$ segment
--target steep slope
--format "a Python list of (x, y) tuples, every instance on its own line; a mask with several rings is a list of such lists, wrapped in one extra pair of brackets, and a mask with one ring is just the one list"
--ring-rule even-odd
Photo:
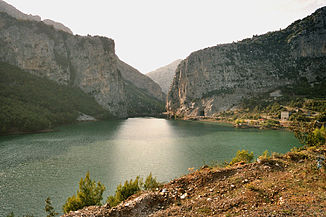
[(219, 112), (224, 111), (238, 105), (243, 100), (262, 93), (268, 93), (281, 87), (286, 88), (292, 88), (303, 80), (313, 85), (325, 80), (326, 74), (326, 7), (323, 7), (310, 16), (302, 20), (297, 21), (284, 30), (275, 32), (270, 32), (264, 35), (258, 36), (236, 43), (220, 45), (195, 52), (179, 64), (168, 96), (167, 109), (171, 114), (179, 116), (189, 116), (204, 115), (211, 116)]
[(182, 60), (177, 60), (165, 66), (148, 73), (146, 75), (152, 79), (154, 81), (159, 84), (159, 85), (164, 93), (167, 94), (172, 83), (174, 75), (175, 75), (175, 71), (177, 68), (177, 67)]
[(4, 13), (0, 13), (0, 61), (9, 63), (35, 75), (49, 79), (65, 85), (70, 85), (78, 87), (86, 93), (94, 97), (99, 104), (116, 116), (121, 117), (127, 117), (125, 102), (124, 82), (117, 68), (117, 59), (115, 54), (114, 41), (110, 39), (98, 36), (90, 37), (74, 36), (65, 32), (56, 30), (52, 27), (40, 22), (32, 21), (18, 20)]
[(136, 69), (131, 66), (120, 60), (118, 60), (118, 69), (120, 72), (124, 80), (129, 82), (133, 84), (138, 88), (143, 90), (156, 99), (161, 101), (165, 101), (165, 97), (159, 85), (152, 80), (152, 79), (141, 73)]
[[(40, 16), (28, 15), (21, 12), (11, 5), (2, 0), (0, 0), (0, 12), (2, 12), (6, 13), (11, 16), (17, 19), (23, 20), (38, 21), (42, 21), (41, 19), (41, 17)], [(43, 22), (49, 25), (51, 25), (55, 28), (59, 30), (61, 30), (71, 34), (73, 34), (71, 30), (67, 27), (60, 23), (48, 19), (44, 19)]]
[(60, 124), (67, 123), (71, 123), (75, 122), (80, 112), (86, 114), (91, 115), (99, 119), (104, 118), (109, 118), (110, 114), (95, 102), (94, 98), (82, 92), (79, 88), (60, 85), (53, 81), (43, 78), (38, 77), (29, 73), (25, 72), (14, 66), (0, 62), (0, 134), (14, 132), (31, 131), (49, 129)]

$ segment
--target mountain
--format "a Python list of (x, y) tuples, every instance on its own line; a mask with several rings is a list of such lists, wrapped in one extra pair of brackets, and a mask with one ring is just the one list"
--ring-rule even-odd
[[(164, 103), (161, 88), (153, 81), (136, 70), (119, 60), (115, 53), (115, 45), (113, 40), (105, 37), (97, 36), (83, 36), (73, 35), (64, 31), (59, 30), (50, 25), (31, 19), (17, 19), (5, 13), (0, 12), (0, 61), (18, 67), (24, 71), (40, 77), (55, 81), (59, 84), (79, 88), (85, 93), (95, 98), (96, 102), (113, 115), (117, 117), (123, 118), (137, 115), (140, 108), (146, 107), (149, 115), (158, 114), (164, 111)], [(134, 99), (130, 100), (130, 86), (136, 90), (132, 93), (138, 92), (142, 93), (136, 104), (131, 103)], [(17, 10), (12, 10), (19, 16)], [(146, 115), (143, 111), (141, 115)]]
[(151, 93), (152, 96), (158, 100), (163, 101), (165, 101), (165, 96), (162, 91), (160, 86), (147, 76), (143, 74), (136, 69), (124, 62), (120, 60), (118, 60), (118, 70), (119, 70), (121, 74), (123, 79), (134, 84), (137, 88), (142, 89), (146, 92)]
[(0, 62), (0, 134), (14, 132), (27, 132), (48, 129), (61, 124), (70, 123), (75, 122), (80, 113), (87, 114), (99, 119), (108, 118), (112, 117), (109, 112), (104, 109), (96, 102), (94, 98), (86, 94), (77, 87), (61, 85), (53, 81), (33, 75), (23, 71), (17, 67), (10, 65), (6, 63)]
[(164, 93), (167, 94), (172, 83), (174, 75), (175, 75), (175, 71), (181, 60), (177, 60), (165, 66), (159, 68), (153, 71), (146, 74), (149, 77), (157, 83), (158, 83)]
[(136, 69), (124, 62), (118, 59), (118, 69), (122, 76), (124, 80), (126, 95), (127, 112), (129, 117), (142, 116), (154, 116), (158, 115), (158, 111), (165, 111), (164, 104), (166, 96), (162, 91), (159, 85), (145, 75), (141, 73)]
[[(201, 115), (212, 116), (218, 113), (238, 106), (244, 100), (263, 94), (269, 94), (278, 89), (287, 90), (293, 90), (292, 94), (296, 94), (296, 89), (305, 86), (314, 87), (325, 83), (326, 75), (326, 6), (319, 9), (311, 15), (301, 20), (296, 21), (285, 29), (280, 31), (272, 32), (235, 43), (219, 45), (194, 52), (179, 64), (169, 94), (168, 92), (167, 110), (171, 115), (180, 116), (194, 116)], [(309, 91), (305, 91), (302, 95), (309, 95)]]
[[(22, 20), (37, 21), (42, 22), (41, 18), (40, 16), (28, 15), (21, 12), (11, 5), (7, 3), (4, 1), (0, 0), (0, 12), (2, 12), (6, 13), (11, 16), (17, 19)], [(59, 30), (60, 30), (73, 34), (73, 32), (67, 27), (60, 23), (48, 19), (44, 19), (43, 22), (49, 25), (51, 25), (55, 28)]]

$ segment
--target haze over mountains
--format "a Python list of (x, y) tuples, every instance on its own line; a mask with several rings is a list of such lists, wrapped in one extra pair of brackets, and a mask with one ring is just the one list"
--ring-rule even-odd
[(154, 81), (159, 84), (162, 89), (162, 91), (166, 94), (168, 93), (171, 83), (172, 85), (173, 78), (175, 74), (175, 71), (177, 67), (182, 60), (179, 59), (165, 66), (159, 68), (153, 71), (146, 74), (149, 77)]

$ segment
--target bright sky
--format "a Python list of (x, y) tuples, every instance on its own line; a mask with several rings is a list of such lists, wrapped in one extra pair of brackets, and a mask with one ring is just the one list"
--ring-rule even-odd
[(297, 19), (301, 19), (323, 6), (326, 6), (326, 0), (46, 0), (4, 0), (24, 13), (38, 15), (45, 19), (51, 19), (62, 23), (71, 29), (75, 34), (84, 35), (88, 34), (106, 36), (115, 40), (117, 54), (121, 59), (144, 73), (148, 72), (165, 65), (177, 59), (185, 59), (191, 52), (218, 44), (241, 40), (256, 34), (260, 34), (286, 27)]

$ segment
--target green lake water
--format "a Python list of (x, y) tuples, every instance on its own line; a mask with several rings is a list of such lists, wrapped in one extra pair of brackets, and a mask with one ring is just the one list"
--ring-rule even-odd
[(135, 178), (138, 174), (145, 178), (151, 171), (162, 183), (187, 173), (189, 168), (193, 167), (198, 168), (204, 164), (219, 161), (230, 160), (239, 149), (247, 149), (254, 152), (256, 157), (266, 150), (282, 153), (289, 151), (293, 147), (299, 145), (293, 134), (287, 131), (279, 130), (237, 129), (225, 124), (179, 121), (151, 118), (132, 118), (126, 120), (91, 122), (77, 124), (58, 128), (56, 132), (37, 134), (6, 136), (0, 137), (0, 216), (5, 216), (14, 210), (15, 215), (32, 214), (36, 216), (45, 216), (44, 207), (44, 201), (49, 195), (57, 212), (62, 213), (62, 206), (67, 198), (76, 192), (80, 178), (85, 177), (86, 171), (90, 172), (91, 178), (102, 182), (106, 187), (104, 198), (113, 193), (117, 185), (127, 179)]

